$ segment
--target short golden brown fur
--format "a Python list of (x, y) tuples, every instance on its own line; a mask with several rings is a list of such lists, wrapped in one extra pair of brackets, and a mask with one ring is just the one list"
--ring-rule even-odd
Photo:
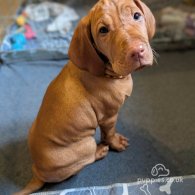
[[(119, 151), (125, 150), (128, 145), (128, 139), (117, 133), (115, 127), (119, 109), (124, 102), (127, 96), (131, 94), (133, 85), (131, 75), (131, 71), (153, 64), (153, 56), (149, 41), (153, 36), (155, 31), (155, 21), (151, 12), (145, 4), (139, 0), (100, 0), (91, 10), (88, 15), (81, 20), (76, 29), (70, 46), (69, 53), (70, 60), (57, 77), (52, 81), (47, 90), (38, 114), (29, 132), (29, 147), (33, 161), (33, 179), (22, 191), (15, 194), (20, 195), (28, 194), (37, 190), (43, 186), (45, 182), (60, 182), (75, 174), (84, 167), (89, 164), (106, 156), (110, 148)], [(93, 137), (98, 126), (100, 126), (102, 142), (97, 145)], [(139, 20), (134, 19), (134, 14), (137, 12), (141, 13)], [(100, 27), (105, 27), (109, 32), (100, 32)]]

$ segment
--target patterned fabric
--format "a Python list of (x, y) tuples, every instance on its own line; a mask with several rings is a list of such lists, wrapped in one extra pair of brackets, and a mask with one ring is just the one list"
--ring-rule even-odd
[(165, 194), (172, 195), (176, 195), (180, 194), (182, 195), (186, 194), (190, 195), (195, 194), (195, 187), (194, 189), (195, 181), (195, 176), (190, 176), (186, 177), (180, 177), (164, 178), (153, 180), (148, 180), (150, 179), (144, 180), (144, 179), (140, 182), (130, 183), (116, 184), (108, 186), (94, 187), (81, 188), (73, 189), (68, 189), (60, 191), (37, 193), (33, 194), (36, 195), (128, 195), (132, 194), (137, 195), (154, 195), (152, 194), (159, 195)]

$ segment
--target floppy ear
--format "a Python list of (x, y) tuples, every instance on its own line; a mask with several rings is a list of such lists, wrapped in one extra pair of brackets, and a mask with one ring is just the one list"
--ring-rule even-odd
[(144, 3), (140, 0), (134, 0), (136, 4), (141, 10), (143, 13), (145, 17), (146, 25), (148, 33), (149, 40), (152, 39), (155, 33), (156, 28), (156, 24), (155, 19), (151, 11), (146, 5), (145, 3)]
[(68, 54), (71, 61), (77, 66), (81, 69), (85, 70), (97, 76), (99, 76), (104, 75), (105, 69), (105, 65), (104, 63), (97, 53), (96, 50), (93, 45), (93, 40), (91, 32), (90, 16), (85, 16), (79, 23), (75, 31), (72, 39), (70, 45)]

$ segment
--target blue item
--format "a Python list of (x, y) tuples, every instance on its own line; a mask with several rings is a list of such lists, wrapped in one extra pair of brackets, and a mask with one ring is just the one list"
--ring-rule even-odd
[(21, 33), (13, 35), (10, 39), (12, 45), (12, 49), (15, 50), (23, 50), (24, 49), (27, 42), (26, 38), (25, 38), (24, 34)]

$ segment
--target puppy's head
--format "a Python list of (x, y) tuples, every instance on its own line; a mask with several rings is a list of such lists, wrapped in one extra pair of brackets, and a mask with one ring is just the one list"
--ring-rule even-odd
[(155, 31), (155, 19), (148, 7), (144, 3), (139, 0), (100, 0), (93, 8), (88, 15), (81, 20), (76, 29), (71, 42), (69, 52), (69, 56), (72, 62), (80, 68), (88, 71), (96, 75), (103, 75), (105, 72), (105, 63), (109, 61), (112, 66), (114, 72), (119, 75), (125, 76), (135, 70), (142, 68), (142, 67), (152, 65), (153, 61), (153, 54), (149, 42), (154, 35)]

